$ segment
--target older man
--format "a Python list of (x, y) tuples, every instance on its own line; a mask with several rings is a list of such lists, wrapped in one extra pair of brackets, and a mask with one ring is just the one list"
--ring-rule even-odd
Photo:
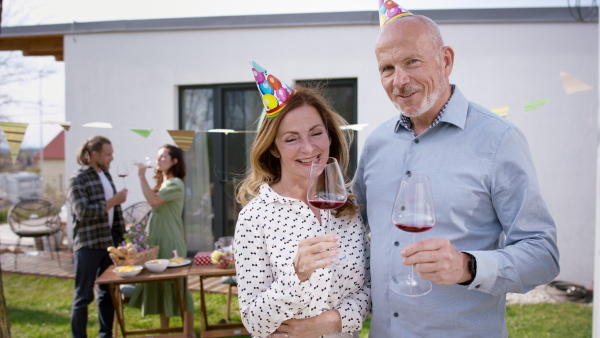
[[(510, 122), (467, 100), (456, 86), (449, 83), (454, 60), (454, 49), (444, 45), (437, 25), (429, 18), (414, 15), (391, 1), (385, 1), (381, 10), (383, 25), (375, 49), (382, 86), (400, 114), (385, 122), (372, 132), (365, 144), (356, 175), (354, 189), (365, 208), (363, 212), (371, 230), (371, 263), (373, 312), (370, 333), (370, 337), (444, 337), (487, 336), (502, 337), (507, 335), (505, 320), (505, 293), (510, 292), (526, 292), (538, 285), (552, 281), (559, 272), (555, 225), (542, 198), (531, 156), (524, 135)], [(395, 193), (402, 175), (422, 174), (429, 177), (435, 202), (437, 222), (433, 229), (417, 234), (417, 243), (411, 244), (411, 235), (395, 228), (390, 219)], [(418, 297), (409, 297), (390, 290), (390, 278), (413, 264), (419, 276), (434, 283), (431, 293)]]

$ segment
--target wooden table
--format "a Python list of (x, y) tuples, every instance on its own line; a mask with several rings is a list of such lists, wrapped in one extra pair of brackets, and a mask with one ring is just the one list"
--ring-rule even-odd
[(204, 278), (235, 276), (236, 274), (236, 268), (230, 268), (224, 269), (211, 265), (197, 265), (193, 264), (189, 271), (189, 276), (199, 276), (200, 286), (200, 322), (201, 326), (200, 335), (203, 338), (208, 337), (212, 338), (221, 337), (228, 337), (245, 335), (249, 334), (242, 323), (229, 323), (210, 325), (208, 323), (205, 299), (203, 282)]
[[(139, 337), (148, 336), (145, 334), (156, 333), (160, 334), (151, 337), (176, 337), (187, 338), (187, 322), (185, 314), (187, 297), (184, 292), (187, 290), (187, 277), (190, 269), (190, 265), (172, 268), (168, 268), (164, 271), (159, 273), (154, 273), (145, 268), (137, 276), (126, 278), (120, 277), (112, 271), (116, 267), (112, 265), (96, 280), (96, 284), (108, 284), (115, 311), (115, 319), (120, 326), (123, 337), (135, 335)], [(123, 302), (120, 290), (119, 285), (124, 284), (149, 283), (156, 282), (170, 282), (174, 283), (177, 292), (179, 296), (179, 306), (182, 319), (182, 327), (175, 327), (148, 329), (126, 330), (123, 308)], [(183, 277), (184, 283), (183, 290), (181, 290), (178, 279)]]

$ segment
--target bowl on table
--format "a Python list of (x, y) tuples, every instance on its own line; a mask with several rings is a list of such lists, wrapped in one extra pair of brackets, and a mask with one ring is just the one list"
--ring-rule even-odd
[(142, 271), (143, 267), (140, 265), (135, 265), (133, 266), (120, 266), (113, 269), (113, 272), (118, 275), (124, 278), (133, 277), (137, 275)]
[(169, 259), (156, 259), (145, 262), (145, 265), (149, 270), (156, 273), (164, 271), (167, 267), (169, 263)]

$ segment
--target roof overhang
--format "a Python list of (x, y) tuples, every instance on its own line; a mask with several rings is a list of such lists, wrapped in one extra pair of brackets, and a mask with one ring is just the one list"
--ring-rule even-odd
[(37, 36), (5, 37), (0, 37), (0, 51), (8, 51), (21, 50), (24, 56), (54, 56), (57, 61), (64, 61), (63, 38), (64, 35), (39, 35)]
[[(238, 16), (180, 18), (164, 19), (134, 20), (57, 24), (32, 26), (2, 27), (0, 33), (0, 51), (22, 50), (24, 56), (54, 56), (57, 61), (64, 61), (64, 36), (69, 35), (115, 32), (128, 32), (184, 30), (221, 29), (310, 26), (355, 25), (379, 25), (379, 17), (377, 11), (358, 11), (354, 12), (313, 13)], [(495, 23), (574, 22), (578, 21), (567, 7), (558, 7), (554, 8), (517, 8), (473, 9), (414, 10), (413, 13), (427, 16), (439, 23), (445, 24), (460, 23)], [(593, 15), (593, 21), (598, 21), (598, 10)]]

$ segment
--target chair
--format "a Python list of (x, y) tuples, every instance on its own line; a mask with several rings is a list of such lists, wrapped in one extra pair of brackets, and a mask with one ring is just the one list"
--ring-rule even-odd
[[(51, 247), (50, 237), (54, 238), (57, 254), (58, 265), (61, 266), (60, 259), (58, 254), (59, 246), (57, 236), (53, 236), (61, 230), (61, 222), (58, 209), (48, 201), (40, 199), (26, 200), (17, 203), (9, 210), (8, 217), (8, 222), (11, 229), (18, 237), (17, 244), (17, 248), (20, 242), (23, 237), (31, 237), (35, 238), (48, 237), (48, 243)], [(54, 258), (52, 247), (50, 250), (52, 260)], [(17, 255), (15, 255), (15, 270), (17, 266)]]
[(131, 205), (123, 210), (123, 216), (125, 223), (133, 226), (139, 224), (145, 227), (151, 215), (151, 206), (147, 202), (143, 201), (144, 202), (138, 202)]
[(235, 287), (237, 288), (237, 280), (236, 276), (230, 276), (226, 277), (222, 277), (222, 281), (220, 281), (224, 284), (228, 284), (228, 292), (226, 304), (226, 323), (230, 323), (231, 321), (230, 315), (231, 313), (231, 307), (232, 293), (232, 288)]

